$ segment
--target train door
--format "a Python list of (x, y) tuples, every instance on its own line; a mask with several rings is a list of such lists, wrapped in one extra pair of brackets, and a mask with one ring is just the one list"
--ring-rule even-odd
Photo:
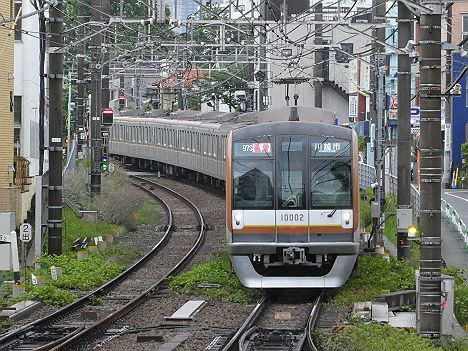
[(307, 196), (306, 187), (308, 175), (307, 168), (307, 137), (298, 135), (283, 135), (277, 137), (276, 178), (276, 199), (277, 203), (276, 212), (277, 238), (277, 242), (307, 242), (308, 238), (309, 224), (307, 206)]

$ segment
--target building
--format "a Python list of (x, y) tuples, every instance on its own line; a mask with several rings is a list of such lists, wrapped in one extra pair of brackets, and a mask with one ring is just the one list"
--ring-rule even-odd
[[(7, 23), (11, 30), (4, 30), (0, 31), (0, 56), (2, 59), (2, 64), (0, 67), (0, 212), (14, 212), (17, 214), (16, 219), (18, 224), (21, 211), (21, 188), (16, 185), (16, 173), (14, 153), (14, 52), (14, 36), (13, 29), (14, 23)], [(9, 0), (0, 0), (0, 13), (5, 17), (14, 18), (14, 3)]]
[[(31, 207), (31, 201), (34, 194), (34, 187), (35, 177), (39, 171), (39, 102), (40, 90), (39, 59), (40, 43), (36, 35), (27, 34), (39, 32), (38, 14), (27, 18), (18, 20), (16, 26), (14, 37), (14, 148), (16, 164), (23, 164), (20, 184), (21, 188), (21, 220), (26, 218), (26, 213)], [(15, 0), (15, 15), (20, 11), (24, 14), (35, 12), (34, 8), (29, 0)]]
[[(467, 93), (468, 86), (467, 82), (468, 74), (464, 73), (459, 78), (458, 82), (462, 87), (460, 96), (455, 96), (451, 98), (451, 114), (452, 124), (450, 129), (452, 137), (452, 148), (451, 146), (452, 161), (454, 166), (462, 166), (461, 149), (461, 145), (467, 142), (468, 136), (468, 91)], [(468, 3), (454, 3), (452, 6), (452, 25), (451, 29), (452, 37), (451, 43), (457, 45), (461, 43), (468, 35)], [(463, 45), (463, 48), (452, 53), (452, 82), (468, 65), (468, 42)], [(445, 67), (443, 63), (442, 67)]]

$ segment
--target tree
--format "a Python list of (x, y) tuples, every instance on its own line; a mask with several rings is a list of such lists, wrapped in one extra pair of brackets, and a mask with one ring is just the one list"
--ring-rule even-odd
[(244, 69), (238, 69), (228, 68), (227, 71), (218, 71), (211, 74), (211, 76), (201, 80), (196, 85), (196, 90), (192, 93), (195, 95), (201, 96), (201, 102), (207, 102), (213, 100), (213, 96), (216, 100), (221, 101), (229, 106), (230, 111), (239, 109), (242, 102), (234, 96), (234, 92), (240, 90), (246, 90), (248, 87), (246, 80), (247, 80), (246, 66)]

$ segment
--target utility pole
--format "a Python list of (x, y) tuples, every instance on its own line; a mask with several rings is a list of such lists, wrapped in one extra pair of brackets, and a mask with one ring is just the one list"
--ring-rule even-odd
[[(443, 187), (446, 189), (450, 188), (451, 184), (451, 169), (452, 157), (451, 153), (452, 145), (452, 96), (446, 96), (445, 105), (445, 127), (444, 150), (444, 154), (443, 183)], [(452, 68), (452, 50), (447, 50), (446, 57), (445, 73), (446, 75), (446, 87), (450, 86), (452, 78), (451, 72)], [(447, 21), (447, 43), (452, 43), (452, 4), (448, 4)]]
[(58, 0), (55, 6), (51, 6), (49, 10), (49, 51), (48, 83), (49, 91), (49, 175), (48, 198), (48, 250), (49, 254), (61, 255), (62, 251), (62, 189), (63, 147), (62, 132), (63, 120), (62, 107), (63, 93), (62, 89), (63, 79), (63, 23), (62, 0)]
[[(317, 48), (315, 51), (314, 79), (314, 106), (318, 108), (322, 108), (322, 102), (323, 98), (322, 96), (323, 72), (322, 70), (324, 66), (322, 62), (323, 58), (322, 55), (322, 48)], [(323, 40), (322, 35), (322, 24), (315, 24), (315, 36), (314, 43), (317, 45), (322, 45)], [(321, 2), (315, 5), (313, 9), (315, 13), (315, 21), (323, 21), (322, 8), (322, 4)]]
[[(99, 194), (101, 189), (101, 172), (100, 168), (101, 156), (101, 67), (101, 61), (102, 39), (101, 34), (95, 34), (92, 38), (90, 47), (92, 55), (91, 70), (91, 82), (91, 99), (90, 120), (91, 130), (91, 190), (92, 194)], [(101, 0), (92, 0), (91, 13), (91, 20), (94, 22), (100, 22), (101, 18)], [(97, 31), (101, 29), (99, 25), (92, 25), (92, 30)]]
[[(412, 218), (411, 199), (410, 183), (411, 181), (411, 135), (410, 131), (411, 91), (411, 63), (408, 53), (404, 54), (400, 52), (398, 55), (398, 125), (397, 148), (397, 170), (398, 178), (397, 201), (397, 256), (399, 260), (404, 259), (409, 260), (411, 255), (408, 239), (408, 220)], [(410, 39), (411, 29), (411, 23), (410, 12), (406, 5), (401, 0), (398, 4), (398, 47), (404, 49)]]
[[(76, 98), (77, 114), (77, 121), (76, 128), (78, 136), (77, 153), (79, 158), (82, 157), (83, 151), (83, 145), (85, 142), (84, 117), (85, 109), (84, 102), (85, 90), (84, 65), (85, 43), (83, 42), (79, 42), (77, 50), (78, 50), (77, 59), (77, 94)], [(85, 26), (83, 25), (85, 22), (86, 6), (77, 6), (77, 14), (78, 22), (80, 26), (78, 29), (78, 40), (84, 39), (85, 34)]]
[(442, 4), (436, 0), (423, 1), (423, 5), (431, 9), (433, 14), (422, 12), (420, 18), (420, 99), (421, 109), (420, 128), (421, 132), (420, 143), (420, 179), (421, 185), (420, 208), (420, 267), (418, 279), (419, 288), (417, 330), (420, 335), (433, 338), (440, 338), (441, 334), (441, 167), (442, 145), (440, 132), (441, 128), (441, 22)]
[[(377, 92), (374, 96), (373, 103), (371, 104), (370, 113), (371, 123), (376, 126), (375, 130), (374, 147), (374, 162), (376, 173), (375, 201), (377, 202), (379, 210), (379, 217), (375, 219), (377, 221), (372, 239), (372, 244), (375, 249), (377, 245), (383, 246), (383, 232), (382, 223), (384, 223), (385, 197), (385, 169), (384, 146), (385, 136), (384, 127), (386, 98), (385, 87), (385, 73), (384, 64), (385, 66), (384, 45), (374, 41), (374, 45), (376, 53), (373, 58), (374, 68), (374, 73), (371, 77), (371, 89)], [(373, 0), (373, 22), (380, 23), (384, 22), (385, 18), (385, 0)], [(377, 28), (373, 30), (373, 35), (379, 42), (385, 42), (385, 28)]]
[[(377, 202), (380, 209), (380, 216), (377, 220), (377, 224), (373, 238), (374, 249), (378, 245), (383, 246), (383, 231), (382, 224), (384, 219), (385, 193), (384, 175), (385, 170), (383, 166), (384, 164), (384, 127), (386, 94), (385, 91), (385, 68), (378, 64), (377, 86), (378, 85), (376, 100), (377, 115), (376, 118), (376, 136), (375, 141), (376, 145), (375, 158), (375, 165), (377, 184), (375, 201)], [(379, 62), (383, 61), (382, 59), (383, 55), (377, 55), (377, 61)]]

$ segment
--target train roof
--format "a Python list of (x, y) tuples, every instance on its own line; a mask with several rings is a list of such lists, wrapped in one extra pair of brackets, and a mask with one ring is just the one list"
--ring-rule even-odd
[[(114, 118), (118, 121), (148, 123), (162, 123), (170, 125), (183, 125), (211, 129), (228, 130), (241, 128), (250, 125), (273, 122), (288, 121), (290, 113), (290, 107), (281, 107), (283, 108), (262, 111), (245, 113), (234, 112), (224, 113), (226, 112), (212, 111), (203, 113), (199, 111), (185, 110), (168, 113), (160, 110), (153, 110), (142, 115), (129, 115), (127, 111)], [(300, 121), (304, 121), (322, 123), (331, 125), (335, 123), (335, 113), (331, 111), (319, 108), (309, 107), (298, 107), (298, 113)]]

